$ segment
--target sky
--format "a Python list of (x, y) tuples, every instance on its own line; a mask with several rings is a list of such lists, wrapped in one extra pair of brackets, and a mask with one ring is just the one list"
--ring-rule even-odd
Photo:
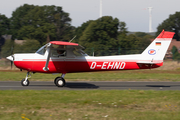
[[(148, 7), (153, 7), (152, 12), (152, 28), (155, 33), (157, 30), (158, 25), (162, 23), (165, 19), (169, 18), (169, 15), (180, 11), (180, 0), (102, 0), (102, 15), (105, 16), (112, 16), (113, 18), (117, 18), (121, 21), (126, 23), (126, 27), (128, 28), (128, 31), (137, 32), (137, 31), (142, 32), (148, 32), (149, 30), (149, 12)], [(0, 14), (2, 14), (6, 15), (6, 17), (10, 18), (13, 11), (14, 11), (19, 7), (22, 5), (27, 4), (40, 5), (38, 6), (49, 5), (61, 6), (65, 12), (69, 13), (72, 20), (71, 25), (75, 26), (76, 27), (80, 26), (85, 22), (98, 19), (100, 15), (100, 0), (3, 0), (0, 5)]]

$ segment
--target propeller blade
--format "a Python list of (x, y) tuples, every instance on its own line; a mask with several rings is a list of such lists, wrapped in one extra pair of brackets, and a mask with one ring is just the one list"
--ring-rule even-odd
[(14, 44), (11, 48), (11, 56), (13, 61), (11, 61), (11, 69), (12, 69), (14, 58), (13, 53), (14, 55)]
[(14, 51), (14, 46), (12, 46), (11, 49), (11, 55), (13, 55)]
[(13, 62), (13, 61), (11, 61), (11, 68), (12, 70)]

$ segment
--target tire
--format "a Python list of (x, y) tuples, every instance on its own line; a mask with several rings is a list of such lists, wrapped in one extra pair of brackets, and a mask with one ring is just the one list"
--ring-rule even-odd
[(57, 77), (54, 79), (54, 83), (56, 86), (56, 81), (58, 78), (62, 78), (61, 77)]
[(65, 82), (64, 78), (60, 77), (56, 79), (56, 85), (57, 87), (61, 87), (65, 86), (66, 82)]
[(29, 81), (28, 78), (26, 83), (25, 80), (26, 79), (22, 79), (21, 84), (23, 86), (28, 86), (29, 85)]

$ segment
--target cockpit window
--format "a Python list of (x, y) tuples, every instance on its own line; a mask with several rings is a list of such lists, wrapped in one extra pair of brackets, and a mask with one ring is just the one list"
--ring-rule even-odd
[[(75, 56), (74, 55), (78, 57), (79, 56), (88, 56), (83, 50), (77, 47), (62, 45), (56, 45), (52, 44), (51, 49), (51, 57), (62, 57), (69, 56), (67, 57), (71, 56)], [(41, 47), (41, 48), (36, 51), (36, 53), (43, 55), (45, 54), (47, 47), (48, 44), (45, 45)]]
[(46, 45), (43, 46), (39, 49), (35, 52), (42, 55), (44, 55), (46, 50)]
[(80, 49), (74, 48), (73, 53), (77, 56), (88, 56), (84, 51)]

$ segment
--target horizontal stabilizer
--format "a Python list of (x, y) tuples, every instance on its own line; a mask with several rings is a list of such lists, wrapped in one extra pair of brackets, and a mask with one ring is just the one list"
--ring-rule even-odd
[(145, 61), (139, 61), (135, 63), (142, 64), (156, 64), (156, 63), (149, 61), (151, 62)]
[(157, 68), (163, 65), (163, 61), (162, 63), (152, 63), (154, 62), (150, 63), (138, 63), (137, 61), (137, 65), (138, 65), (140, 69), (148, 69)]

